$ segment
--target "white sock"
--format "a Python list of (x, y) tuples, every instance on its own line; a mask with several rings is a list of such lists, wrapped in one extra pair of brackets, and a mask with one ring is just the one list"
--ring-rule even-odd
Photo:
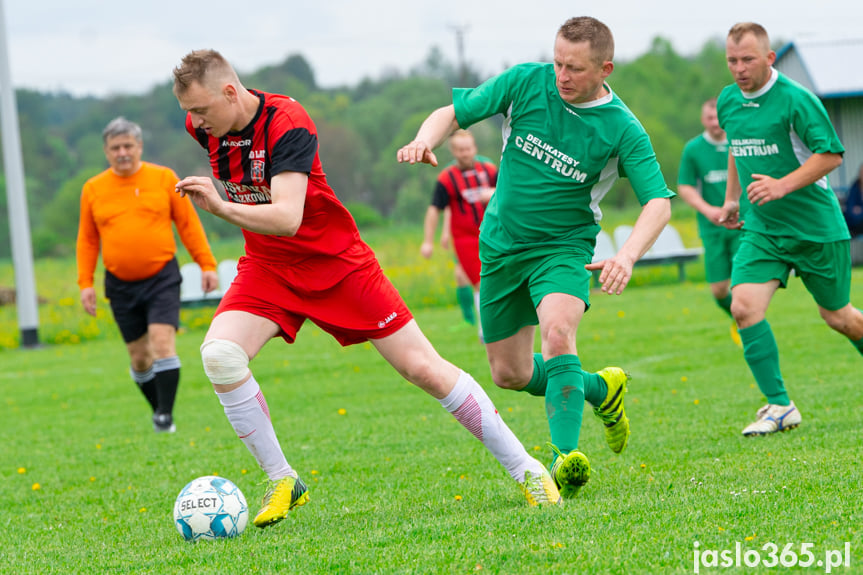
[(257, 461), (270, 480), (277, 480), (288, 476), (297, 477), (298, 475), (288, 463), (282, 451), (270, 419), (267, 403), (257, 382), (252, 375), (243, 385), (229, 392), (216, 394), (224, 408), (226, 416), (237, 434)]
[(521, 443), (504, 422), (490, 399), (478, 383), (466, 372), (462, 370), (455, 386), (448, 396), (438, 401), (448, 411), (484, 445), (506, 469), (515, 480), (520, 482), (524, 481), (524, 472), (529, 469), (538, 474), (542, 469), (542, 464), (528, 454)]

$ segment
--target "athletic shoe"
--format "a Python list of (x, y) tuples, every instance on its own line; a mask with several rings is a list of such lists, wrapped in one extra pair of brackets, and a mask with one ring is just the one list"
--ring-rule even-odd
[(536, 473), (529, 470), (525, 470), (525, 476), (524, 481), (520, 484), (523, 492), (530, 506), (558, 505), (562, 505), (562, 497), (551, 476), (545, 468), (540, 473)]
[(579, 491), (588, 481), (590, 477), (590, 465), (588, 459), (582, 452), (575, 450), (565, 455), (554, 445), (548, 444), (557, 455), (552, 465), (551, 474), (556, 485), (559, 489), (562, 497), (567, 499), (575, 497)]
[(742, 342), (736, 323), (732, 321), (730, 328), (730, 335), (732, 340), (738, 348), (743, 348)]
[(277, 523), (286, 517), (289, 511), (296, 507), (306, 504), (310, 499), (306, 485), (301, 479), (288, 476), (280, 480), (267, 482), (267, 489), (262, 500), (262, 506), (253, 521), (254, 525), (261, 528)]
[(802, 418), (793, 401), (788, 406), (784, 406), (773, 404), (767, 404), (757, 411), (757, 420), (746, 427), (742, 432), (744, 436), (764, 435), (774, 433), (778, 431), (783, 432), (795, 428), (801, 423)]
[(627, 390), (626, 384), (630, 377), (625, 371), (618, 367), (607, 367), (597, 372), (607, 383), (608, 390), (605, 401), (598, 407), (594, 408), (594, 413), (602, 422), (605, 427), (605, 433), (607, 442), (612, 451), (619, 454), (623, 451), (627, 444), (630, 433), (630, 424), (624, 408), (624, 396)]
[(172, 415), (168, 413), (155, 413), (152, 419), (155, 433), (173, 433), (177, 430), (172, 419)]

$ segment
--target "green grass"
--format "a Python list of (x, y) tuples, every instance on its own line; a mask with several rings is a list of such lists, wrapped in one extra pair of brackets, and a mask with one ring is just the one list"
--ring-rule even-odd
[[(693, 283), (636, 287), (617, 297), (594, 293), (593, 304), (580, 329), (579, 353), (587, 370), (620, 364), (634, 375), (626, 405), (634, 432), (628, 449), (617, 457), (605, 446), (601, 426), (587, 410), (580, 443), (594, 466), (590, 483), (562, 509), (529, 509), (515, 485), (491, 456), (432, 399), (399, 378), (367, 344), (343, 349), (313, 326), (305, 326), (295, 346), (273, 340), (253, 363), (290, 462), (309, 483), (312, 500), (278, 525), (262, 531), (251, 526), (235, 540), (188, 544), (176, 533), (171, 515), (174, 496), (193, 477), (215, 473), (236, 481), (256, 511), (263, 476), (228, 424), (200, 366), (197, 349), (204, 329), (188, 328), (177, 340), (184, 367), (173, 435), (154, 435), (144, 401), (128, 378), (128, 360), (114, 331), (87, 343), (0, 352), (0, 388), (3, 394), (0, 536), (0, 573), (692, 573), (694, 541), (704, 550), (762, 549), (766, 545), (813, 543), (817, 560), (850, 542), (853, 567), (833, 571), (850, 574), (859, 568), (863, 540), (860, 502), (863, 399), (859, 353), (823, 324), (799, 280), (778, 294), (768, 314), (780, 347), (786, 383), (805, 418), (800, 429), (778, 436), (746, 440), (739, 432), (762, 403), (740, 352), (728, 338), (729, 321), (713, 303), (706, 285)], [(460, 315), (455, 307), (416, 309), (417, 320), (444, 356), (476, 375), (527, 449), (547, 463), (547, 425), (541, 399), (493, 388), (483, 351), (470, 328), (452, 330)], [(863, 272), (855, 269), (852, 300), (863, 301)], [(744, 572), (777, 572), (763, 567)]]

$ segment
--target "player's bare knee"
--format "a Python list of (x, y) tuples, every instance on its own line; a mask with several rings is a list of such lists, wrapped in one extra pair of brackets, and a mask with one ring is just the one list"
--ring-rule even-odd
[(508, 364), (491, 364), (491, 371), (492, 379), (496, 386), (503, 389), (521, 389), (529, 380), (529, 376), (526, 380), (523, 373), (522, 374), (512, 366)]
[(218, 390), (220, 386), (229, 386), (242, 382), (249, 374), (248, 364), (249, 358), (244, 349), (237, 343), (222, 339), (213, 339), (204, 342), (200, 349), (204, 370), (214, 387)]

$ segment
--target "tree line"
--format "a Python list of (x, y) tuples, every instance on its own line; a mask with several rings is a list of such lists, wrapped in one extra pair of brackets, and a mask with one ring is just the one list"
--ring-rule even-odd
[[(421, 222), (438, 170), (408, 168), (395, 163), (396, 148), (413, 138), (422, 120), (435, 108), (450, 103), (453, 86), (475, 86), (485, 79), (470, 63), (462, 68), (447, 60), (438, 48), (432, 48), (423, 62), (406, 72), (391, 70), (380, 77), (363, 79), (357, 85), (324, 89), (317, 85), (313, 69), (301, 54), (290, 55), (281, 63), (240, 76), (247, 87), (289, 95), (301, 102), (318, 126), (320, 155), (331, 186), (356, 217), (361, 227), (395, 222)], [(173, 95), (168, 82), (144, 94), (96, 98), (23, 90), (16, 92), (34, 254), (38, 257), (67, 256), (75, 253), (80, 193), (84, 182), (107, 167), (102, 148), (101, 131), (110, 120), (121, 115), (140, 124), (144, 131), (144, 160), (172, 167), (179, 176), (210, 174), (205, 153), (184, 131), (184, 115)], [(678, 55), (668, 40), (657, 37), (647, 52), (632, 61), (617, 62), (608, 83), (635, 113), (649, 133), (668, 185), (675, 189), (680, 154), (686, 141), (701, 132), (700, 105), (731, 81), (725, 65), (724, 48), (717, 40), (706, 42), (695, 56)], [(499, 159), (501, 146), (500, 117), (472, 127), (481, 155)], [(239, 235), (235, 227), (204, 212), (200, 215), (211, 239)], [(625, 208), (636, 201), (626, 180), (621, 180), (605, 200), (608, 207)], [(10, 257), (8, 217), (0, 217), (0, 257)], [(0, 172), (0, 209), (7, 214), (5, 179)], [(448, 162), (448, 152), (442, 147), (438, 159)]]

